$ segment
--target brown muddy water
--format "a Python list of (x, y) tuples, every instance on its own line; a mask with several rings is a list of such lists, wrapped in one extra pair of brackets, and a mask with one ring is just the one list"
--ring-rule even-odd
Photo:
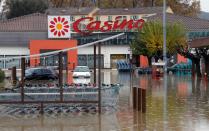
[(208, 83), (204, 80), (193, 80), (188, 76), (180, 76), (168, 75), (166, 84), (163, 79), (154, 80), (150, 75), (134, 75), (131, 85), (147, 89), (146, 95), (146, 105), (147, 111), (144, 113), (133, 111), (132, 106), (132, 98), (131, 94), (132, 90), (130, 87), (130, 73), (119, 73), (116, 71), (107, 70), (102, 72), (102, 78), (104, 83), (108, 84), (115, 83), (119, 83), (123, 84), (119, 91), (117, 106), (109, 110), (103, 110), (102, 114), (94, 113), (54, 113), (41, 115), (38, 113), (27, 114), (9, 115), (3, 112), (6, 110), (4, 105), (0, 106), (0, 131), (121, 131), (141, 131), (145, 130), (150, 131), (199, 131), (209, 131), (209, 90)]

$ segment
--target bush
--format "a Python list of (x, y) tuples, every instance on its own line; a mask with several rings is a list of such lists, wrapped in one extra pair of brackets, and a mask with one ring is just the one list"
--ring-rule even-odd
[(0, 68), (0, 82), (1, 82), (5, 79), (5, 75), (4, 70), (3, 72)]

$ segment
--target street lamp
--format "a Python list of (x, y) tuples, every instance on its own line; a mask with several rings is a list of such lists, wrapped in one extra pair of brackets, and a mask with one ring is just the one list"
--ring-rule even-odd
[(163, 0), (163, 60), (165, 64), (164, 67), (164, 72), (167, 73), (167, 63), (166, 48), (166, 33), (167, 35), (166, 30), (166, 0)]
[[(166, 48), (166, 33), (167, 35), (166, 30), (166, 0), (163, 0), (163, 53), (164, 69), (164, 83), (163, 81), (164, 87), (164, 91), (163, 106), (163, 117), (164, 121), (167, 121), (167, 63)], [(165, 123), (164, 126), (164, 131), (166, 131), (167, 127)]]

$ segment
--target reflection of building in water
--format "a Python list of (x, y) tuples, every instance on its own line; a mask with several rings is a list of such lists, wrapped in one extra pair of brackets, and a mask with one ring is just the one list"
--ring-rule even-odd
[(112, 79), (111, 75), (111, 71), (104, 71), (104, 83), (107, 84), (111, 84), (111, 77)]
[(183, 97), (189, 96), (188, 95), (192, 92), (189, 91), (190, 87), (189, 88), (188, 83), (184, 82), (178, 82), (177, 91), (178, 96)]

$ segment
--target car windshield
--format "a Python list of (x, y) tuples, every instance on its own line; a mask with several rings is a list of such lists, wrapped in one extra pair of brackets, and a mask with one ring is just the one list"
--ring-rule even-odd
[(74, 71), (77, 72), (89, 72), (89, 68), (87, 67), (76, 67)]

